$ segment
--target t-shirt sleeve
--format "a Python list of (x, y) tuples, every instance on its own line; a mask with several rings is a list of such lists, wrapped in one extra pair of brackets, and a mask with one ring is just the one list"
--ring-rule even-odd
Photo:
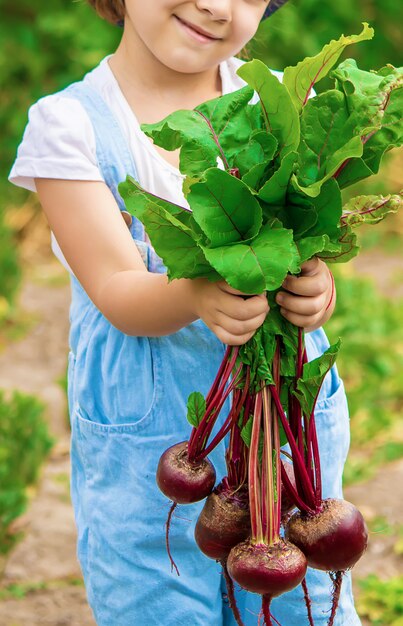
[(20, 145), (17, 152), (17, 156), (8, 179), (14, 184), (32, 191), (36, 191), (34, 178), (45, 178), (71, 180), (104, 181), (97, 163), (95, 134), (90, 119), (79, 101), (74, 99), (55, 94), (41, 99), (29, 109), (28, 122)]

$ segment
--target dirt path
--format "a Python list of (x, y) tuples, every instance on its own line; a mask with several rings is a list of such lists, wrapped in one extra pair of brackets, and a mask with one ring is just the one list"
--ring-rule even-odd
[(70, 296), (69, 286), (51, 287), (26, 282), (22, 289), (20, 306), (39, 320), (26, 338), (12, 343), (0, 354), (0, 386), (4, 389), (17, 389), (36, 395), (42, 399), (47, 407), (47, 416), (52, 433), (58, 440), (44, 469), (39, 488), (32, 500), (27, 513), (14, 524), (16, 531), (22, 530), (25, 534), (24, 538), (11, 553), (3, 567), (1, 588), (14, 584), (22, 586), (43, 584), (45, 588), (30, 592), (23, 599), (8, 599), (0, 602), (0, 626), (94, 626), (94, 621), (86, 601), (84, 589), (80, 583), (81, 573), (75, 555), (75, 530), (73, 514), (69, 497), (69, 434), (67, 426), (65, 393), (57, 382), (65, 373), (68, 338), (68, 307)]
[[(24, 538), (11, 553), (3, 567), (0, 591), (13, 583), (26, 590), (31, 583), (34, 588), (19, 599), (10, 596), (0, 602), (0, 626), (96, 626), (87, 605), (79, 568), (75, 555), (75, 528), (68, 490), (69, 462), (69, 434), (67, 426), (65, 396), (57, 381), (65, 372), (67, 348), (69, 289), (67, 285), (54, 287), (26, 282), (21, 295), (21, 307), (34, 313), (38, 320), (31, 332), (21, 340), (10, 344), (0, 355), (0, 387), (7, 389), (16, 388), (39, 396), (47, 404), (47, 415), (52, 433), (57, 437), (57, 443), (43, 471), (42, 480), (26, 514), (16, 522), (15, 529), (25, 531)], [(367, 483), (350, 487), (346, 492), (347, 498), (357, 504), (370, 522), (381, 515), (391, 525), (403, 520), (403, 461), (379, 470), (375, 478)], [(385, 578), (402, 572), (403, 559), (393, 553), (393, 540), (387, 533), (372, 534), (370, 548), (355, 570), (356, 578), (375, 572)]]

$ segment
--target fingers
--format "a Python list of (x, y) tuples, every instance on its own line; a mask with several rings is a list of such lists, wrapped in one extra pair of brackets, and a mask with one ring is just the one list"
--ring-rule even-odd
[(325, 263), (316, 257), (314, 257), (301, 266), (301, 272), (299, 276), (288, 275), (282, 284), (283, 288), (295, 295), (313, 297), (319, 295), (328, 291), (330, 283), (330, 278), (329, 271)]
[[(198, 314), (223, 343), (230, 345), (241, 345), (250, 339), (258, 328), (262, 325), (269, 310), (268, 302), (265, 294), (255, 295), (246, 294), (231, 287), (223, 281), (211, 283), (203, 279), (196, 279), (192, 286), (192, 296), (195, 300), (195, 309)], [(247, 298), (241, 297), (247, 295)]]
[(215, 313), (214, 323), (210, 326), (220, 340), (229, 345), (242, 345), (252, 337), (255, 332), (263, 323), (269, 311), (269, 306), (265, 296), (253, 296), (247, 300), (243, 300), (236, 296), (228, 294), (231, 301), (224, 303), (229, 305), (224, 306)]
[(248, 296), (251, 294), (247, 294), (232, 287), (226, 282), (222, 280), (216, 283), (217, 287), (218, 287), (223, 291), (230, 294), (235, 295), (244, 296)]
[[(288, 320), (294, 324), (307, 330), (317, 328), (325, 321), (327, 311), (333, 296), (333, 282), (331, 274), (325, 263), (317, 258), (313, 258), (302, 265), (300, 276), (296, 276), (288, 275), (284, 282), (283, 286), (286, 291), (279, 291), (276, 297), (276, 302), (279, 304), (282, 315)], [(332, 313), (330, 312), (327, 317)]]
[(326, 292), (319, 295), (311, 297), (297, 296), (284, 292), (279, 292), (276, 299), (277, 302), (283, 310), (289, 312), (290, 314), (294, 313), (305, 316), (313, 316), (322, 311), (327, 303)]
[(224, 329), (220, 327), (211, 328), (221, 342), (229, 346), (240, 346), (246, 343), (253, 336), (255, 331), (244, 335), (237, 336), (233, 335)]
[(301, 265), (301, 275), (304, 276), (312, 276), (318, 273), (320, 267), (323, 262), (317, 257), (312, 257), (312, 258), (305, 262)]
[(263, 323), (266, 317), (266, 312), (244, 321), (231, 318), (220, 312), (216, 316), (214, 327), (223, 329), (235, 338), (242, 337), (254, 333)]
[(263, 313), (267, 314), (269, 307), (266, 294), (254, 295), (250, 295), (235, 289), (223, 281), (219, 281), (212, 286), (211, 296), (214, 301), (216, 309), (225, 315), (234, 319), (234, 320), (247, 321)]
[(314, 330), (322, 325), (323, 315), (323, 310), (313, 315), (308, 316), (297, 313), (291, 312), (285, 309), (280, 309), (283, 316), (290, 322), (296, 326), (300, 327), (307, 331)]

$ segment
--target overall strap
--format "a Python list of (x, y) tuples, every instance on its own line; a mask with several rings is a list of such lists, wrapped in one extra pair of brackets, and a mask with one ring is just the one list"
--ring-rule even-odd
[[(115, 116), (102, 97), (91, 86), (81, 81), (72, 84), (62, 92), (62, 96), (74, 98), (80, 102), (88, 115), (93, 127), (96, 141), (96, 151), (99, 168), (104, 179), (111, 191), (121, 211), (127, 211), (124, 202), (118, 191), (118, 184), (125, 180), (128, 174), (138, 181), (138, 177), (133, 157), (126, 138)], [(150, 271), (159, 272), (166, 271), (161, 261), (151, 246), (147, 244), (144, 227), (138, 219), (134, 218), (130, 227), (131, 233), (146, 265)]]

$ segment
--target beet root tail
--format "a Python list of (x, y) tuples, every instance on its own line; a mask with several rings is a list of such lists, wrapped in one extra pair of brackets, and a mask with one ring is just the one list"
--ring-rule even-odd
[(267, 594), (266, 594), (262, 596), (262, 609), (264, 620), (264, 622), (265, 626), (273, 626), (272, 617), (270, 610), (271, 597)]
[(306, 605), (308, 618), (309, 626), (314, 626), (314, 623), (312, 613), (312, 601), (310, 597), (308, 588), (306, 580), (306, 578), (304, 578), (301, 584), (304, 594), (304, 600)]
[(177, 506), (177, 502), (173, 502), (170, 508), (166, 524), (166, 536), (165, 534), (167, 552), (171, 565), (171, 572), (175, 569), (177, 575), (180, 576), (179, 570), (172, 556), (170, 548), (169, 534), (172, 516)]
[(236, 603), (235, 595), (234, 590), (234, 585), (233, 581), (228, 572), (226, 560), (222, 560), (221, 562), (223, 569), (223, 573), (226, 584), (228, 601), (233, 614), (235, 620), (238, 626), (244, 626), (238, 607)]
[(331, 579), (333, 584), (332, 597), (332, 604), (330, 618), (329, 616), (328, 626), (333, 626), (339, 602), (341, 590), (342, 583), (342, 579), (344, 572), (342, 571), (338, 571), (336, 572), (330, 572), (329, 575)]

